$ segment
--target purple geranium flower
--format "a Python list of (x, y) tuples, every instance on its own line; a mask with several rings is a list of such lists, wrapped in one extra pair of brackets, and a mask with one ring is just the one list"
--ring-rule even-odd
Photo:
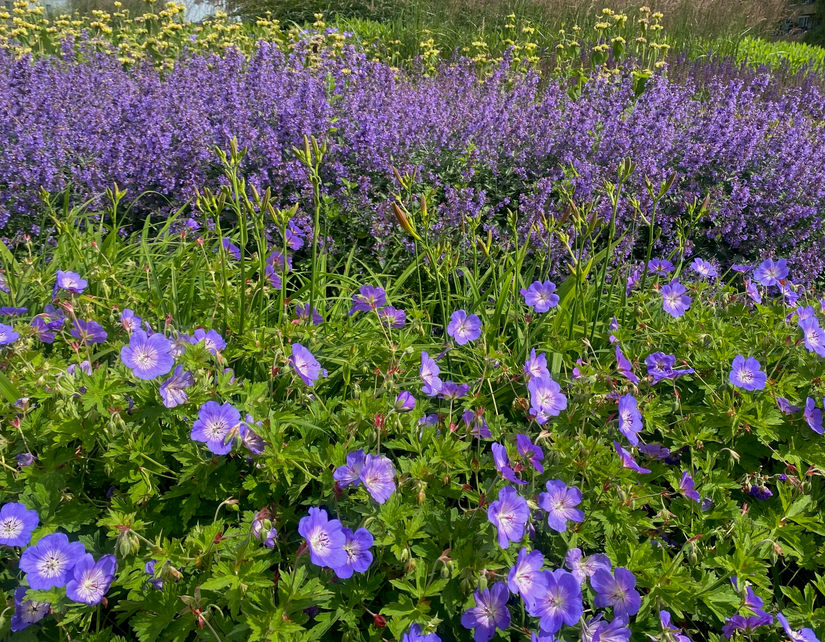
[[(492, 438), (492, 434), (487, 423), (482, 414), (480, 414), (468, 409), (462, 415), (462, 419), (467, 427), (470, 428), (470, 434), (479, 439), (487, 439)], [(479, 412), (483, 412), (482, 408)]]
[(54, 332), (49, 331), (48, 324), (42, 317), (38, 316), (31, 321), (31, 323), (34, 333), (41, 342), (51, 344), (54, 342), (55, 336)]
[(104, 555), (95, 563), (93, 556), (87, 553), (78, 559), (73, 569), (73, 579), (66, 584), (66, 596), (73, 601), (93, 605), (100, 603), (110, 587), (115, 575), (117, 563), (114, 555)]
[(76, 377), (78, 372), (86, 373), (84, 374), (91, 376), (92, 372), (91, 366), (88, 360), (84, 360), (79, 364), (72, 364), (68, 366), (66, 372), (70, 375)]
[(447, 328), (448, 335), (454, 339), (460, 345), (464, 345), (471, 341), (477, 340), (481, 335), (481, 322), (478, 316), (474, 314), (468, 316), (464, 309), (459, 309), (451, 315), (451, 320)]
[(628, 617), (638, 613), (641, 603), (641, 595), (635, 590), (636, 578), (629, 570), (620, 567), (615, 569), (613, 574), (604, 569), (598, 569), (590, 579), (592, 588), (598, 593), (593, 603), (598, 609), (612, 606), (617, 617)]
[(780, 290), (785, 300), (785, 304), (789, 306), (793, 306), (797, 304), (800, 294), (800, 290), (788, 282), (784, 284), (780, 284)]
[(402, 636), (401, 642), (442, 642), (440, 637), (435, 633), (427, 634), (423, 634), (421, 625), (417, 624), (412, 624), (409, 631)]
[(15, 456), (16, 462), (21, 468), (33, 465), (34, 461), (38, 458), (31, 453), (25, 452), (26, 453), (21, 453)]
[(262, 427), (262, 421), (255, 422), (252, 416), (247, 414), (245, 420), (240, 423), (238, 433), (241, 442), (253, 455), (260, 455), (264, 450), (268, 444), (258, 433), (253, 430), (252, 425)]
[(341, 567), (347, 564), (348, 556), (343, 547), (347, 541), (340, 522), (337, 518), (329, 521), (327, 511), (313, 507), (309, 509), (309, 515), (302, 518), (299, 522), (298, 532), (306, 540), (310, 553), (311, 562), (317, 566), (333, 568)]
[(755, 303), (760, 304), (762, 303), (762, 298), (760, 293), (757, 287), (749, 280), (745, 278), (745, 290), (747, 294)]
[(71, 331), (71, 335), (79, 340), (84, 344), (93, 343), (97, 344), (105, 342), (107, 338), (107, 332), (99, 324), (92, 320), (86, 321), (76, 319), (74, 322), (74, 327)]
[(171, 377), (162, 383), (159, 389), (165, 408), (173, 408), (182, 404), (188, 400), (188, 396), (185, 390), (194, 384), (194, 377), (192, 373), (188, 372), (183, 372), (182, 366), (177, 366), (174, 371)]
[(11, 632), (17, 632), (21, 631), (29, 626), (38, 622), (48, 615), (51, 606), (50, 603), (24, 599), (29, 587), (22, 586), (15, 589), (14, 593), (15, 611), (11, 618)]
[(703, 278), (709, 278), (716, 277), (718, 273), (715, 267), (711, 263), (707, 262), (702, 259), (697, 257), (694, 260), (691, 265), (692, 269)]
[(691, 475), (687, 472), (683, 471), (679, 487), (679, 491), (686, 497), (698, 503), (701, 499), (699, 493), (694, 489), (695, 483)]
[(404, 327), (406, 322), (406, 312), (402, 309), (397, 309), (392, 306), (386, 306), (380, 310), (379, 317), (384, 324), (393, 329), (400, 329)]
[(291, 365), (305, 384), (310, 387), (314, 385), (320, 376), (326, 376), (326, 370), (322, 370), (320, 364), (310, 352), (310, 351), (300, 344), (294, 342), (291, 346), (292, 354), (289, 360)]
[(789, 639), (793, 642), (820, 642), (813, 630), (807, 628), (803, 628), (799, 630), (792, 630), (785, 616), (780, 611), (776, 616)]
[(228, 402), (221, 405), (214, 401), (207, 401), (201, 407), (198, 414), (198, 419), (194, 422), (191, 433), (191, 440), (206, 443), (210, 452), (219, 455), (224, 455), (230, 452), (232, 445), (231, 440), (227, 443), (228, 433), (240, 423), (240, 412)]
[(535, 281), (526, 289), (521, 289), (520, 294), (524, 297), (525, 303), (528, 307), (532, 307), (537, 313), (546, 313), (549, 309), (557, 306), (559, 302), (559, 296), (555, 294), (556, 285), (548, 280), (543, 282), (539, 281)]
[(732, 365), (732, 369), (729, 375), (730, 382), (734, 385), (748, 391), (759, 390), (764, 389), (766, 383), (767, 377), (766, 373), (762, 372), (760, 363), (754, 357), (749, 357), (746, 359), (743, 355), (739, 355), (734, 358)]
[(74, 566), (85, 553), (84, 545), (78, 542), (69, 543), (68, 537), (62, 533), (55, 533), (42, 537), (36, 545), (24, 550), (19, 562), (19, 568), (27, 574), (26, 578), (31, 588), (37, 590), (47, 590), (54, 587), (62, 587), (71, 579)]
[(669, 449), (656, 444), (643, 444), (638, 447), (640, 452), (651, 459), (662, 460), (668, 458), (671, 454)]
[(373, 560), (373, 555), (370, 549), (374, 541), (372, 534), (366, 528), (359, 528), (354, 532), (347, 528), (342, 528), (342, 532), (345, 537), (345, 542), (343, 548), (347, 560), (345, 564), (338, 566), (332, 568), (338, 578), (346, 579), (352, 576), (354, 572), (363, 573), (367, 571)]
[(621, 446), (618, 442), (614, 441), (613, 445), (620, 457), (623, 467), (633, 470), (639, 473), (646, 474), (651, 472), (650, 470), (639, 466), (635, 461), (630, 453)]
[(222, 238), (221, 241), (222, 246), (225, 252), (231, 256), (237, 261), (241, 261), (241, 253), (240, 248), (235, 245), (227, 238)]
[(735, 264), (731, 266), (732, 270), (739, 273), (745, 273), (749, 272), (754, 269), (753, 268), (752, 266)]
[(372, 497), (380, 504), (384, 504), (395, 491), (396, 487), (394, 482), (395, 470), (393, 463), (387, 458), (380, 455), (371, 455), (367, 454), (365, 458), (364, 464), (360, 471), (359, 478)]
[(618, 406), (618, 426), (619, 430), (628, 440), (633, 445), (637, 445), (639, 441), (638, 434), (643, 428), (642, 417), (637, 407), (636, 399), (630, 394), (626, 394), (620, 398)]
[(528, 381), (534, 378), (541, 378), (550, 379), (550, 374), (547, 366), (546, 355), (543, 353), (537, 356), (535, 349), (531, 349), (530, 355), (523, 367), (524, 372), (527, 375)]
[(771, 615), (765, 614), (746, 617), (741, 615), (735, 615), (730, 618), (726, 619), (726, 623), (723, 627), (723, 633), (728, 640), (732, 637), (737, 630), (743, 632), (746, 636), (750, 637), (754, 630), (758, 628), (772, 623), (773, 619)]
[(770, 258), (760, 264), (754, 271), (754, 279), (762, 285), (765, 286), (779, 285), (781, 280), (785, 279), (788, 275), (789, 271), (787, 267), (787, 262), (784, 258), (775, 262)]
[(60, 289), (76, 294), (80, 294), (86, 289), (88, 285), (87, 281), (81, 278), (80, 275), (74, 272), (57, 270), (55, 288), (53, 296), (59, 288)]
[(508, 588), (514, 594), (520, 594), (525, 603), (529, 604), (545, 593), (547, 586), (547, 579), (542, 569), (544, 558), (540, 551), (535, 551), (528, 553), (526, 548), (522, 547), (519, 551), (516, 562), (509, 572), (508, 577)]
[(574, 576), (566, 570), (559, 569), (544, 572), (547, 583), (547, 588), (543, 595), (531, 603), (527, 603), (527, 611), (532, 616), (540, 618), (540, 626), (542, 630), (551, 633), (557, 633), (565, 623), (569, 626), (576, 624), (583, 613), (583, 606), (581, 586)]
[(350, 485), (356, 486), (360, 484), (360, 475), (366, 459), (365, 453), (363, 449), (358, 450), (347, 454), (346, 458), (347, 464), (339, 467), (334, 471), (333, 476), (340, 488), (344, 488)]
[(525, 527), (530, 517), (530, 511), (526, 500), (517, 494), (516, 490), (510, 485), (499, 490), (498, 499), (490, 503), (487, 513), (489, 521), (498, 528), (498, 542), (502, 549), (508, 549), (510, 541), (517, 542), (524, 538)]
[(749, 493), (752, 496), (761, 501), (765, 501), (774, 495), (764, 483), (751, 486)]
[(634, 384), (638, 384), (639, 380), (632, 370), (632, 363), (626, 358), (621, 350), (620, 346), (617, 342), (616, 349), (617, 371)]
[(434, 360), (430, 358), (427, 352), (421, 352), (421, 365), (419, 373), (421, 378), (425, 383), (421, 391), (431, 397), (438, 395), (443, 385), (441, 380), (438, 376), (440, 369)]
[(823, 427), (823, 418), (822, 411), (816, 407), (816, 403), (814, 399), (807, 397), (803, 416), (812, 430), (820, 435), (825, 434), (825, 430)]
[(688, 637), (681, 633), (681, 629), (671, 624), (671, 613), (665, 610), (660, 610), (660, 622), (664, 631), (669, 632), (676, 632), (673, 636), (677, 642), (691, 642)]
[(367, 285), (361, 287), (358, 294), (352, 296), (353, 305), (349, 312), (350, 316), (358, 311), (369, 312), (373, 310), (378, 310), (386, 304), (386, 293), (384, 289), (380, 287), (375, 287)]
[[(304, 304), (296, 304), (296, 314), (298, 319), (304, 320), (309, 319), (309, 303)], [(323, 322), (323, 317), (319, 313), (316, 308), (312, 307), (312, 324), (317, 326)]]
[(494, 636), (496, 629), (504, 631), (509, 627), (511, 618), (507, 605), (509, 594), (507, 587), (503, 582), (496, 582), (492, 587), (481, 590), (476, 590), (474, 594), (476, 605), (464, 612), (461, 618), (462, 626), (467, 629), (474, 629), (474, 642), (489, 642)]
[[(627, 618), (616, 616), (611, 622), (599, 621), (601, 614), (595, 618), (588, 620), (587, 628), (591, 636), (590, 642), (629, 642), (631, 636), (631, 632), (627, 625)], [(585, 638), (584, 631), (582, 637)]]
[(567, 528), (567, 521), (582, 522), (584, 518), (584, 512), (576, 508), (582, 501), (581, 491), (573, 486), (569, 488), (562, 480), (549, 480), (546, 484), (547, 492), (539, 494), (538, 505), (548, 513), (548, 524), (550, 528), (558, 532), (565, 532)]
[(0, 545), (21, 547), (26, 545), (30, 542), (32, 533), (39, 523), (39, 517), (36, 511), (27, 509), (23, 503), (6, 503), (0, 509)]
[(825, 357), (825, 331), (821, 328), (817, 319), (813, 317), (809, 317), (799, 321), (798, 326), (803, 330), (804, 336), (804, 342), (805, 346), (808, 351), (817, 353), (820, 357)]
[(252, 533), (256, 540), (262, 540), (265, 547), (270, 549), (274, 548), (278, 533), (275, 527), (271, 526), (267, 529), (265, 529), (264, 519), (255, 519), (252, 523)]
[(661, 276), (664, 276), (670, 273), (674, 270), (674, 265), (669, 260), (663, 259), (652, 259), (648, 265), (648, 269), (650, 274)]
[(120, 316), (120, 321), (123, 328), (129, 332), (131, 332), (139, 329), (142, 323), (142, 318), (136, 315), (133, 310), (127, 308), (123, 310)]
[(15, 332), (12, 326), (3, 324), (0, 324), (0, 346), (9, 345), (15, 342), (19, 337), (19, 333)]
[(121, 348), (121, 359), (125, 365), (131, 369), (136, 377), (143, 380), (151, 380), (168, 373), (174, 365), (174, 358), (170, 353), (173, 344), (159, 332), (149, 336), (143, 331), (137, 330), (131, 334), (129, 345)]
[(535, 377), (528, 382), (528, 390), (530, 394), (531, 406), (530, 413), (537, 416), (537, 422), (542, 426), (552, 416), (556, 416), (567, 407), (567, 398), (561, 391), (559, 384), (549, 377)]
[(579, 548), (574, 548), (569, 550), (565, 557), (565, 564), (579, 583), (583, 584), (587, 578), (592, 577), (596, 570), (601, 568), (611, 572), (612, 565), (607, 555), (599, 553), (591, 555), (585, 558)]
[(207, 350), (210, 354), (215, 355), (226, 347), (226, 343), (221, 335), (216, 330), (209, 330), (208, 332), (201, 328), (197, 328), (190, 340), (192, 344), (203, 342)]
[(544, 459), (543, 451), (539, 446), (533, 444), (528, 436), (523, 434), (517, 434), (516, 438), (517, 448), (520, 456), (537, 470), (536, 471), (540, 474), (544, 472), (543, 466), (540, 462)]
[(499, 473), (501, 473), (504, 479), (522, 485), (528, 483), (517, 478), (513, 469), (509, 464), (509, 458), (505, 446), (494, 442), (491, 447), (495, 466)]
[(15, 317), (21, 316), (27, 312), (29, 308), (23, 307), (2, 306), (4, 307), (0, 307), (0, 315), (4, 316)]
[(689, 309), (692, 300), (690, 296), (686, 294), (687, 290), (679, 281), (674, 281), (669, 284), (662, 287), (661, 292), (663, 299), (663, 310), (675, 318), (681, 317)]
[(779, 408), (784, 414), (789, 415), (795, 414), (802, 409), (798, 406), (794, 405), (789, 402), (789, 400), (783, 397), (777, 397), (776, 401)]
[(412, 411), (415, 407), (416, 402), (414, 397), (409, 391), (401, 391), (398, 395), (394, 404), (393, 409), (399, 413), (404, 413)]
[(468, 384), (457, 384), (452, 381), (445, 381), (442, 385), (440, 392), (441, 399), (452, 401), (463, 397), (468, 393), (470, 388)]
[(650, 355), (645, 359), (645, 363), (648, 369), (648, 375), (653, 378), (652, 385), (655, 385), (661, 381), (667, 379), (674, 379), (680, 376), (693, 373), (693, 368), (674, 369), (676, 362), (676, 357), (662, 352), (657, 352)]

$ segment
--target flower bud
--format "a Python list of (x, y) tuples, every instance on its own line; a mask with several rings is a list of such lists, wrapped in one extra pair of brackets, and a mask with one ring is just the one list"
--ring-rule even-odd
[(387, 623), (385, 618), (379, 614), (374, 614), (374, 626), (381, 629), (385, 628)]

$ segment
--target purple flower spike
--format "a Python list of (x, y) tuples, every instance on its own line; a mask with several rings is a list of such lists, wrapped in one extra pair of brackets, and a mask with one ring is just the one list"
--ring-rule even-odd
[(440, 392), (443, 384), (441, 380), (438, 376), (440, 369), (434, 360), (430, 358), (427, 352), (421, 352), (421, 365), (419, 373), (424, 383), (422, 390), (424, 393), (431, 397), (437, 396)]
[(316, 382), (326, 371), (322, 371), (320, 364), (311, 353), (310, 351), (300, 344), (294, 342), (291, 346), (292, 350), (292, 354), (289, 360), (291, 365), (302, 380), (307, 386), (312, 387)]
[(616, 349), (617, 371), (634, 384), (638, 384), (639, 380), (632, 370), (632, 364), (624, 355), (618, 343)]
[(502, 549), (507, 549), (511, 541), (518, 542), (523, 539), (526, 525), (530, 517), (530, 511), (526, 500), (517, 494), (516, 490), (510, 485), (499, 490), (498, 498), (489, 505), (487, 513), (488, 519), (498, 530), (498, 542)]
[(626, 394), (620, 398), (618, 406), (618, 426), (619, 430), (628, 440), (633, 445), (639, 444), (638, 434), (643, 428), (642, 417), (637, 407), (636, 399), (631, 394)]
[(683, 471), (679, 487), (679, 491), (686, 497), (698, 503), (701, 499), (699, 493), (694, 489), (695, 483), (691, 475), (687, 472)]
[(162, 383), (159, 390), (164, 406), (171, 409), (187, 402), (188, 396), (185, 389), (194, 385), (194, 376), (188, 372), (183, 372), (182, 366), (177, 366), (174, 371), (171, 377)]
[(523, 367), (523, 369), (528, 379), (528, 381), (534, 378), (545, 379), (550, 379), (550, 374), (547, 366), (546, 355), (543, 353), (537, 356), (535, 349), (531, 349), (530, 355)]
[(780, 623), (789, 639), (793, 642), (820, 642), (813, 630), (806, 628), (795, 630), (791, 629), (786, 617), (781, 612), (776, 614), (777, 619)]
[(669, 284), (662, 287), (661, 292), (663, 299), (663, 310), (675, 318), (681, 317), (690, 307), (692, 300), (690, 296), (686, 294), (687, 290), (679, 281), (674, 281)]
[(451, 320), (447, 328), (447, 334), (455, 340), (457, 344), (463, 346), (469, 342), (477, 340), (481, 335), (481, 322), (478, 316), (474, 314), (468, 316), (464, 309), (459, 309), (451, 315)]
[(581, 586), (572, 574), (562, 569), (544, 572), (547, 582), (547, 588), (545, 593), (535, 601), (527, 604), (527, 611), (532, 616), (540, 618), (540, 626), (543, 632), (552, 633), (558, 632), (564, 624), (571, 626), (577, 623), (583, 614), (583, 606)]
[(386, 303), (386, 293), (383, 288), (366, 285), (361, 287), (358, 294), (352, 296), (353, 305), (349, 312), (350, 316), (359, 311), (368, 312), (382, 308)]
[(112, 555), (104, 555), (96, 562), (91, 554), (85, 554), (78, 560), (73, 569), (73, 579), (66, 584), (66, 594), (68, 598), (76, 602), (94, 605), (101, 602), (111, 586), (116, 570), (116, 558)]
[(213, 330), (206, 331), (201, 328), (195, 329), (194, 336), (189, 340), (193, 344), (203, 342), (207, 350), (210, 354), (215, 355), (226, 347), (226, 343), (221, 335), (217, 331)]
[(21, 631), (29, 626), (38, 622), (48, 615), (51, 606), (50, 603), (24, 599), (29, 587), (21, 586), (14, 591), (15, 611), (11, 618), (11, 632), (17, 632)]
[(497, 582), (489, 588), (475, 591), (474, 595), (477, 606), (471, 608), (462, 615), (461, 622), (463, 627), (467, 629), (474, 629), (474, 642), (489, 642), (494, 636), (496, 629), (504, 631), (509, 627), (511, 618), (507, 605), (509, 594), (507, 587), (503, 582)]
[(781, 280), (786, 279), (789, 273), (786, 259), (781, 259), (775, 263), (772, 259), (768, 259), (760, 264), (754, 271), (754, 279), (762, 285), (765, 286), (779, 285)]
[(379, 317), (384, 324), (393, 329), (400, 329), (404, 327), (406, 322), (406, 312), (401, 309), (397, 309), (392, 306), (386, 306), (380, 310)]
[(697, 256), (691, 264), (692, 269), (703, 278), (712, 278), (718, 276), (718, 273), (716, 269), (711, 263), (707, 262)]
[(554, 294), (556, 288), (555, 284), (548, 280), (544, 282), (538, 281), (533, 282), (527, 289), (521, 289), (520, 294), (524, 297), (525, 303), (528, 307), (532, 307), (537, 313), (546, 313), (550, 309), (557, 306), (560, 300), (558, 295)]
[(579, 548), (574, 548), (569, 550), (565, 558), (565, 564), (579, 583), (581, 585), (600, 568), (608, 571), (612, 571), (612, 565), (609, 558), (604, 554), (594, 554), (587, 557), (583, 557), (582, 552)]
[(321, 567), (335, 568), (345, 566), (348, 561), (348, 556), (344, 548), (347, 540), (339, 520), (335, 519), (329, 521), (327, 512), (322, 509), (311, 507), (309, 511), (309, 515), (302, 518), (299, 522), (298, 532), (306, 540), (310, 553), (312, 563)]
[(402, 391), (397, 397), (393, 409), (399, 413), (404, 413), (412, 411), (415, 407), (415, 398), (410, 392)]
[(423, 634), (421, 625), (417, 624), (412, 624), (409, 631), (402, 636), (401, 642), (442, 642), (440, 637), (436, 633), (427, 634)]
[(358, 450), (347, 454), (346, 461), (346, 465), (338, 467), (333, 474), (334, 479), (338, 482), (339, 487), (344, 488), (350, 485), (356, 486), (360, 484), (360, 474), (365, 462), (366, 456), (363, 449)]
[(623, 467), (630, 469), (642, 474), (646, 474), (651, 472), (650, 470), (639, 466), (635, 461), (630, 453), (621, 446), (618, 442), (614, 441), (613, 444), (621, 460)]
[(0, 545), (22, 547), (30, 543), (32, 533), (39, 523), (39, 517), (36, 511), (27, 509), (23, 503), (6, 503), (0, 509)]
[(539, 446), (533, 444), (528, 436), (523, 434), (517, 434), (516, 441), (519, 455), (533, 467), (540, 474), (544, 472), (543, 466), (540, 462), (544, 459), (543, 451)]
[(343, 546), (347, 559), (345, 564), (332, 568), (338, 578), (345, 579), (350, 578), (354, 573), (363, 573), (367, 571), (373, 560), (373, 554), (369, 549), (373, 546), (374, 539), (371, 533), (365, 528), (359, 528), (354, 532), (346, 528), (341, 528), (346, 540)]
[(105, 342), (107, 338), (107, 333), (100, 325), (93, 321), (85, 321), (77, 319), (74, 322), (74, 326), (70, 334), (85, 344), (89, 344), (93, 343), (97, 344)]
[(544, 562), (544, 557), (540, 551), (533, 551), (528, 554), (527, 549), (523, 547), (519, 551), (515, 565), (510, 570), (508, 576), (508, 588), (514, 594), (520, 594), (525, 603), (529, 604), (543, 595), (547, 588), (547, 579), (542, 569)]
[(568, 521), (580, 522), (584, 521), (584, 512), (576, 508), (582, 501), (581, 491), (573, 487), (569, 488), (562, 480), (549, 480), (546, 484), (547, 492), (539, 494), (538, 505), (548, 513), (548, 524), (550, 528), (558, 532), (566, 532)]
[(811, 429), (820, 435), (825, 434), (825, 430), (823, 427), (823, 418), (822, 411), (816, 407), (816, 401), (809, 397), (806, 400), (806, 404), (803, 416)]
[(57, 270), (56, 277), (56, 281), (54, 294), (59, 289), (76, 294), (80, 294), (86, 289), (88, 285), (87, 281), (81, 278), (80, 275), (74, 272)]
[(814, 317), (809, 317), (799, 321), (798, 324), (804, 335), (804, 343), (807, 350), (815, 353), (822, 357), (825, 357), (825, 331), (820, 326), (818, 320)]
[(13, 343), (19, 339), (19, 333), (15, 332), (12, 326), (4, 324), (0, 324), (0, 346), (9, 345)]
[(240, 424), (240, 412), (227, 402), (221, 405), (214, 401), (207, 401), (201, 407), (198, 414), (198, 419), (194, 422), (191, 433), (191, 440), (206, 443), (208, 448), (213, 454), (224, 455), (230, 452), (232, 447), (232, 441), (227, 439), (230, 431)]
[(19, 568), (27, 574), (26, 578), (31, 588), (37, 590), (47, 590), (54, 587), (61, 587), (66, 585), (72, 577), (72, 571), (76, 563), (85, 553), (84, 545), (78, 542), (69, 543), (68, 537), (62, 533), (55, 533), (42, 537), (36, 545), (28, 548), (24, 551), (20, 559)]
[(729, 375), (729, 379), (732, 384), (745, 390), (751, 391), (764, 389), (767, 379), (766, 373), (762, 372), (760, 363), (754, 357), (749, 357), (746, 359), (743, 355), (739, 355), (734, 358), (732, 365), (732, 369)]
[(366, 455), (364, 464), (360, 472), (359, 478), (375, 501), (383, 505), (395, 491), (396, 487), (394, 481), (395, 469), (391, 461), (387, 458), (380, 455), (374, 455)]
[(173, 344), (159, 332), (148, 337), (145, 331), (137, 330), (131, 334), (129, 345), (121, 348), (121, 359), (126, 366), (130, 368), (136, 377), (143, 380), (151, 380), (168, 373), (174, 365), (174, 358), (170, 353)]
[(616, 617), (628, 617), (638, 613), (641, 603), (641, 595), (635, 590), (636, 578), (629, 570), (620, 567), (615, 569), (613, 576), (609, 571), (602, 569), (597, 570), (590, 579), (592, 588), (598, 593), (593, 604), (598, 608), (613, 607)]

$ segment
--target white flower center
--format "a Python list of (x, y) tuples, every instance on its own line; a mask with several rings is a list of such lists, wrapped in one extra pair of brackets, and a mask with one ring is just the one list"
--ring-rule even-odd
[(23, 530), (23, 522), (18, 517), (12, 516), (0, 522), (0, 536), (8, 538), (17, 537)]
[(41, 575), (51, 578), (61, 575), (66, 565), (66, 558), (58, 551), (50, 551), (45, 554), (38, 565), (38, 569)]

